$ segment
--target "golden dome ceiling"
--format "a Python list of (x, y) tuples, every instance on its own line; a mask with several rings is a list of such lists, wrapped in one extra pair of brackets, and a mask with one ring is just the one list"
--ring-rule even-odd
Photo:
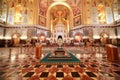
[(63, 18), (67, 18), (67, 15), (69, 15), (69, 11), (68, 8), (62, 5), (57, 5), (53, 7), (51, 11), (51, 16), (52, 14), (54, 18), (59, 18), (57, 17)]

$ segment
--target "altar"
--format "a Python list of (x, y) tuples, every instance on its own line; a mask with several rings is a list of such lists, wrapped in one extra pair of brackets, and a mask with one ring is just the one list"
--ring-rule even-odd
[(49, 53), (48, 54), (48, 55), (44, 57), (41, 61), (41, 63), (42, 63), (46, 64), (44, 63), (50, 64), (48, 63), (53, 64), (67, 64), (65, 63), (69, 64), (67, 63), (72, 64), (77, 64), (81, 61), (80, 60), (76, 58), (73, 54), (69, 52), (62, 47), (63, 43), (63, 41), (62, 36), (58, 36), (58, 40), (57, 41), (58, 47), (53, 51)]
[(49, 59), (72, 59), (68, 53), (67, 52), (67, 51), (62, 48), (58, 48), (52, 52), (48, 58)]
[(80, 62), (80, 60), (76, 57), (70, 52), (69, 52), (63, 48), (62, 47), (59, 51), (59, 48), (57, 48), (52, 52), (48, 53), (45, 57), (40, 60), (40, 64), (79, 64)]
[(66, 54), (64, 50), (62, 49), (58, 50), (60, 49), (54, 51), (54, 55), (65, 55)]

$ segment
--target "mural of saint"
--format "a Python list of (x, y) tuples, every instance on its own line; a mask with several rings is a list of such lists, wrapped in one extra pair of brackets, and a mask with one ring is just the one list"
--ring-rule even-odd
[(81, 20), (80, 16), (76, 17), (74, 19), (74, 25), (76, 26), (80, 24), (81, 24)]

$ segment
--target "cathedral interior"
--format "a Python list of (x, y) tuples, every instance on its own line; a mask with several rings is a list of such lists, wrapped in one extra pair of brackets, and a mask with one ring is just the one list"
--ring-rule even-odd
[(0, 80), (120, 80), (120, 0), (0, 0), (0, 64)]

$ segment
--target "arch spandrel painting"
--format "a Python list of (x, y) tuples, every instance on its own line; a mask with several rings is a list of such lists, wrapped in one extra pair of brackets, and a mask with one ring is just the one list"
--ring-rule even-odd
[(39, 4), (39, 12), (40, 16), (44, 16), (45, 17), (46, 16), (46, 12), (49, 5), (48, 4), (48, 0), (41, 0)]
[(39, 18), (39, 24), (42, 26), (46, 26), (46, 18), (41, 16)]
[(74, 18), (74, 26), (77, 26), (81, 24), (81, 16), (78, 16)]
[(41, 6), (39, 13), (40, 15), (45, 17), (46, 15), (46, 8), (42, 7)]
[(81, 12), (80, 7), (75, 7), (74, 9), (73, 7), (73, 12), (74, 16), (77, 16), (81, 14)]

